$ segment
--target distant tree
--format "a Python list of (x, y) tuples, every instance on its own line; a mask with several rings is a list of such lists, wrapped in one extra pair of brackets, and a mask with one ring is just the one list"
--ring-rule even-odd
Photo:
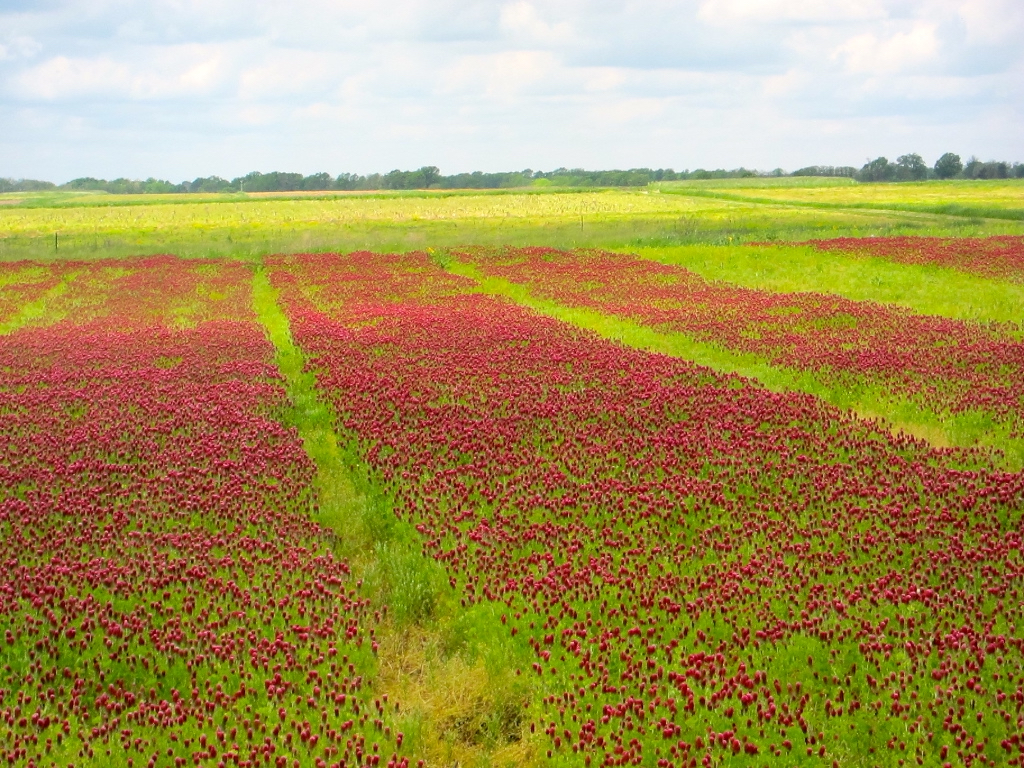
[(896, 160), (896, 179), (904, 181), (920, 181), (927, 178), (928, 170), (927, 166), (922, 158), (919, 154), (914, 153), (901, 156)]
[(976, 156), (971, 156), (968, 160), (962, 172), (964, 178), (974, 179), (979, 177), (978, 175), (983, 164)]
[(233, 179), (232, 184), (241, 192), (253, 192), (260, 191), (260, 181), (262, 177), (262, 173), (254, 171), (243, 176)]
[(327, 172), (306, 176), (302, 181), (302, 189), (309, 191), (319, 191), (330, 190), (334, 188), (334, 180)]
[(434, 166), (423, 166), (418, 172), (422, 180), (422, 188), (429, 188), (438, 183), (441, 178), (440, 168)]
[(844, 177), (851, 178), (855, 176), (857, 172), (857, 168), (846, 166), (809, 166), (793, 172), (790, 176), (837, 177)]
[(95, 190), (100, 191), (104, 190), (107, 184), (106, 180), (102, 180), (91, 177), (81, 177), (72, 180), (62, 185), (61, 189), (76, 190)]
[(361, 176), (357, 174), (344, 173), (338, 175), (334, 181), (334, 189), (341, 190), (356, 190), (381, 189), (380, 174), (373, 174), (367, 177)]
[(410, 185), (410, 176), (413, 176), (412, 172), (406, 172), (398, 169), (394, 169), (383, 176), (382, 183), (382, 188), (390, 190), (400, 190), (412, 188)]
[[(566, 187), (639, 187), (655, 182), (694, 179), (723, 179), (753, 177), (776, 177), (788, 175), (780, 168), (765, 172), (746, 169), (684, 170), (640, 168), (596, 171), (564, 167), (546, 171), (527, 169), (509, 172), (470, 172), (444, 176), (436, 166), (426, 166), (414, 171), (394, 170), (384, 175), (376, 173), (365, 176), (345, 172), (333, 178), (327, 172), (304, 176), (298, 173), (273, 172), (264, 174), (256, 171), (229, 181), (217, 176), (201, 177), (176, 184), (150, 177), (144, 181), (122, 178), (111, 180), (84, 177), (62, 184), (58, 189), (103, 191), (114, 194), (165, 193), (222, 193), (235, 191), (254, 192), (285, 192), (299, 190), (405, 190), (439, 188), (494, 189), (526, 187), (539, 184)], [(851, 177), (863, 181), (899, 181), (960, 176), (970, 179), (1024, 178), (1024, 164), (995, 161), (983, 162), (972, 156), (965, 165), (954, 153), (946, 153), (936, 161), (934, 169), (927, 168), (919, 154), (906, 154), (891, 163), (883, 156), (870, 161), (859, 170), (846, 166), (810, 166), (793, 171), (790, 176)], [(50, 182), (0, 178), (0, 192), (58, 188)]]
[(303, 177), (300, 173), (272, 172), (263, 176), (266, 181), (267, 191), (296, 191), (302, 189)]
[(895, 176), (895, 167), (883, 156), (869, 162), (863, 166), (857, 175), (858, 180), (869, 182), (880, 182), (893, 180)]
[(995, 161), (983, 162), (973, 156), (964, 167), (963, 174), (964, 178), (971, 179), (1002, 179), (1010, 176), (1011, 167), (1008, 163)]
[(940, 157), (936, 162), (934, 168), (937, 177), (941, 179), (949, 179), (958, 176), (963, 170), (963, 164), (959, 155), (951, 152), (947, 152)]
[(186, 191), (193, 193), (219, 193), (232, 192), (236, 190), (238, 186), (237, 181), (232, 182), (218, 176), (211, 176), (209, 177), (199, 177), (191, 182), (187, 182), (181, 186), (187, 186)]
[(51, 182), (29, 179), (0, 178), (0, 193), (51, 190), (57, 188), (55, 184)]
[(254, 171), (243, 177), (234, 179), (231, 183), (235, 188), (245, 192), (264, 192), (295, 191), (303, 189), (304, 176), (298, 173), (275, 172), (265, 173)]
[(151, 177), (142, 183), (142, 192), (149, 194), (171, 193), (176, 191), (177, 186), (168, 181), (156, 179)]

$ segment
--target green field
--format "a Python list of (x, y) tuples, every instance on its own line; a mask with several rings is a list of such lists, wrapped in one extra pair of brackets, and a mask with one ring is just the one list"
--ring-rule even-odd
[[(656, 767), (705, 753), (715, 766), (943, 765), (948, 751), (972, 749), (997, 765), (1014, 730), (1005, 700), (1024, 677), (1017, 594), (1024, 409), (1010, 409), (1024, 336), (1024, 282), (816, 248), (801, 241), (839, 237), (1024, 235), (1024, 181), (865, 185), (846, 179), (779, 178), (672, 183), (631, 190), (538, 190), (272, 195), (117, 195), (62, 193), (0, 195), (0, 415), (9, 419), (0, 519), (6, 561), (30, 587), (0, 591), (0, 731), (14, 766), (40, 751), (55, 765), (141, 765), (159, 766), (257, 764), (311, 765), (321, 749), (363, 766), (368, 755), (436, 766), (591, 765), (591, 755)], [(831, 369), (739, 347), (726, 326), (713, 338), (663, 322), (708, 295), (747, 300), (763, 324), (738, 334), (745, 343), (777, 330), (827, 340), (811, 352), (825, 359), (861, 321), (899, 349), (921, 350), (898, 323), (947, 328), (1007, 363), (994, 373), (981, 356), (950, 357), (949, 380), (997, 393), (953, 412), (921, 380)], [(625, 297), (585, 268), (589, 248), (635, 266)], [(536, 273), (503, 278), (486, 268), (537, 253), (503, 247), (543, 246)], [(865, 314), (800, 317), (836, 297), (862, 303)], [(81, 573), (59, 596), (48, 584)]]
[(1002, 180), (926, 182), (891, 184), (861, 184), (845, 179), (787, 179), (723, 180), (715, 182), (671, 182), (658, 185), (664, 193), (668, 193), (725, 200), (755, 202), (763, 205), (794, 206), (831, 210), (868, 209), (941, 214), (963, 217), (1024, 220), (1024, 180)]

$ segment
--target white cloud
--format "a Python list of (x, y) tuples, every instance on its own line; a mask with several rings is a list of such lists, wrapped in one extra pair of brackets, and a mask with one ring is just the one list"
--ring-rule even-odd
[(1018, 0), (970, 0), (959, 5), (958, 11), (966, 29), (968, 42), (982, 44), (1001, 44), (1012, 42), (1019, 46), (1019, 42), (1024, 31), (1024, 5)]
[(555, 56), (544, 51), (518, 50), (494, 54), (466, 56), (456, 61), (443, 75), (442, 92), (452, 93), (477, 94), (490, 98), (508, 99), (520, 94), (539, 89), (548, 90), (564, 80), (564, 74)]
[(764, 93), (770, 97), (797, 94), (811, 83), (812, 79), (808, 73), (803, 70), (794, 68), (781, 75), (770, 76), (765, 79), (763, 85)]
[(273, 99), (328, 88), (337, 80), (341, 57), (320, 52), (290, 51), (272, 51), (269, 55), (254, 62), (242, 71), (239, 78), (238, 95), (243, 101)]
[(671, 106), (668, 100), (655, 98), (626, 98), (599, 105), (591, 110), (590, 114), (594, 120), (620, 125), (648, 122), (656, 118), (662, 117)]
[(619, 67), (596, 67), (588, 71), (584, 83), (585, 90), (589, 92), (599, 92), (616, 90), (626, 84), (628, 79), (625, 69)]
[(25, 99), (57, 100), (108, 97), (147, 101), (209, 94), (222, 80), (225, 58), (219, 51), (203, 46), (183, 46), (163, 51), (143, 62), (103, 55), (89, 58), (81, 57), (56, 56), (18, 73), (13, 80), (14, 92)]
[(703, 0), (697, 13), (700, 19), (715, 24), (793, 22), (831, 23), (880, 19), (885, 17), (884, 7), (879, 0), (846, 0), (840, 3), (833, 0)]
[[(287, 4), (269, 0), (51, 0), (37, 7), (22, 0), (17, 12), (0, 8), (0, 154), (7, 164), (0, 175), (71, 177), (81, 175), (232, 175), (256, 168), (370, 171), (433, 163), (447, 171), (554, 166), (800, 166), (815, 163), (854, 163), (884, 153), (955, 151), (1019, 159), (1019, 122), (1024, 119), (1024, 2), (1017, 0), (441, 0), (397, 0), (375, 5), (358, 0), (310, 0)], [(886, 149), (891, 136), (920, 144)]]
[(852, 37), (833, 52), (832, 58), (843, 60), (846, 70), (853, 73), (894, 74), (916, 68), (937, 59), (940, 47), (935, 25), (919, 23), (908, 31), (881, 37), (871, 32)]
[(42, 47), (38, 41), (29, 36), (19, 35), (14, 35), (5, 42), (0, 43), (0, 61), (30, 58), (38, 54)]
[(573, 38), (572, 26), (564, 22), (551, 24), (543, 20), (533, 4), (523, 1), (519, 1), (504, 6), (501, 10), (500, 18), (502, 30), (515, 38), (541, 44), (555, 44), (568, 42)]

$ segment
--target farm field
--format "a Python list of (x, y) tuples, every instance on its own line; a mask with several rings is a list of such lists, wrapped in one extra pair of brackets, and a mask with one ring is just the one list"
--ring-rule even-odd
[[(872, 248), (871, 244), (947, 242), (940, 239), (912, 237), (904, 241), (893, 238), (838, 238), (820, 243), (786, 244), (648, 246), (620, 249), (626, 255), (639, 256), (664, 264), (682, 267), (709, 280), (783, 293), (802, 292), (831, 293), (850, 299), (900, 305), (921, 314), (936, 315), (958, 319), (1002, 322), (1019, 320), (1024, 306), (1024, 285), (1012, 275), (1009, 279), (993, 278), (949, 264), (941, 265), (933, 261), (897, 260)], [(948, 242), (968, 243), (970, 238), (958, 238)], [(855, 250), (849, 244), (860, 244)]]
[[(463, 244), (620, 247), (716, 244), (771, 240), (800, 241), (849, 235), (989, 235), (1021, 233), (1020, 221), (902, 210), (900, 201), (874, 205), (873, 210), (861, 210), (854, 204), (821, 208), (796, 207), (754, 197), (720, 198), (744, 190), (710, 182), (679, 187), (687, 194), (666, 194), (676, 188), (601, 190), (487, 191), (270, 196), (108, 195), (96, 194), (0, 195), (0, 260), (104, 257), (172, 252), (184, 256), (254, 258), (270, 252), (349, 251), (364, 248), (401, 251)], [(967, 205), (983, 207), (1008, 196), (1024, 207), (1024, 183), (985, 183), (962, 188), (955, 183), (935, 183), (935, 188), (955, 194)], [(791, 179), (763, 180), (752, 190), (788, 194), (803, 190), (844, 190), (831, 180), (812, 180), (793, 187)], [(872, 195), (880, 185), (859, 185), (850, 189)]]
[[(688, 270), (610, 252), (590, 251), (574, 253), (535, 248), (452, 252), (453, 268), (478, 277), (495, 292), (509, 294), (509, 285), (526, 290), (532, 298), (566, 308), (584, 308), (659, 331), (692, 348), (688, 356), (710, 355), (708, 362), (737, 366), (738, 372), (761, 361), (776, 368), (786, 388), (806, 390), (840, 405), (873, 414), (887, 413), (905, 425), (927, 421), (930, 413), (933, 431), (945, 428), (946, 441), (976, 443), (983, 435), (1011, 449), (1015, 467), (1024, 460), (1021, 428), (1024, 370), (1019, 369), (1024, 357), (1020, 325), (1010, 321), (986, 324), (920, 315), (898, 308), (819, 293), (772, 293), (707, 281)], [(1024, 238), (999, 241), (1024, 255)]]
[[(1024, 764), (1024, 222), (965, 213), (899, 209), (936, 195), (959, 205), (1013, 207), (1018, 184), (855, 185), (839, 179), (696, 184), (697, 194), (650, 190), (262, 197), (21, 196), (0, 209), (0, 617), (0, 758), (12, 766), (600, 766), (995, 766)], [(712, 198), (832, 194), (846, 209)], [(857, 210), (857, 194), (877, 198), (879, 209)]]
[(849, 180), (831, 180), (827, 182), (794, 180), (745, 180), (739, 179), (714, 182), (667, 182), (661, 185), (662, 191), (689, 196), (709, 196), (725, 200), (754, 201), (765, 204), (847, 209), (857, 208), (898, 210), (989, 218), (1024, 220), (1024, 180), (923, 182), (892, 184), (858, 184)]

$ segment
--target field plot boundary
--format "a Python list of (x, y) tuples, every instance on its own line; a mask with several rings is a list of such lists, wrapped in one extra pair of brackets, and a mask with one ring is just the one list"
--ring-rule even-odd
[(888, 389), (866, 385), (856, 390), (840, 387), (830, 387), (814, 374), (773, 365), (757, 355), (732, 351), (718, 345), (696, 340), (682, 332), (662, 332), (627, 319), (606, 314), (590, 308), (564, 306), (556, 302), (534, 296), (527, 287), (502, 278), (486, 276), (475, 267), (452, 258), (442, 257), (441, 261), (450, 272), (476, 281), (481, 292), (505, 298), (539, 313), (585, 329), (633, 348), (685, 359), (722, 373), (734, 374), (755, 380), (772, 392), (799, 392), (817, 397), (833, 406), (854, 412), (859, 418), (877, 423), (895, 434), (905, 434), (925, 441), (936, 448), (994, 448), (1002, 453), (1001, 461), (1010, 469), (1019, 470), (1024, 464), (1024, 442), (1003, 437), (1000, 430), (979, 429), (971, 424), (976, 416), (968, 413), (953, 419), (943, 419), (908, 399), (895, 399)]
[[(498, 605), (479, 604), (470, 608), (460, 607), (445, 593), (454, 588), (440, 564), (422, 553), (418, 531), (396, 517), (387, 498), (350, 469), (353, 462), (362, 463), (357, 446), (344, 444), (333, 428), (334, 412), (318, 389), (316, 373), (309, 369), (305, 355), (292, 336), (289, 318), (281, 308), (279, 291), (273, 286), (266, 266), (258, 265), (253, 279), (253, 300), (257, 318), (275, 348), (276, 357), (292, 406), (290, 421), (297, 427), (304, 447), (317, 469), (316, 488), (319, 510), (316, 521), (334, 532), (334, 543), (352, 567), (353, 575), (370, 595), (375, 608), (389, 617), (377, 626), (377, 670), (371, 685), (376, 693), (399, 700), (405, 713), (396, 723), (428, 764), (454, 765), (473, 761), (496, 765), (535, 765), (539, 751), (530, 734), (521, 734), (521, 740), (497, 746), (476, 742), (472, 726), (489, 716), (490, 699), (512, 676), (512, 670), (482, 657), (487, 638), (507, 635)], [(431, 589), (431, 608), (424, 615), (403, 606), (411, 597), (399, 593), (417, 576)], [(470, 626), (483, 632), (459, 646), (449, 634), (463, 632)]]
[(305, 371), (305, 359), (291, 337), (288, 320), (277, 304), (277, 293), (271, 285), (264, 269), (260, 268), (255, 273), (253, 285), (254, 308), (258, 319), (275, 349), (275, 361), (283, 377), (292, 408), (291, 420), (298, 430), (305, 450), (317, 467), (317, 494), (320, 505), (318, 522), (339, 533), (359, 537), (362, 533), (358, 528), (365, 499), (361, 498), (344, 464), (336, 436), (330, 425), (331, 417), (328, 406), (319, 399), (313, 374)]

